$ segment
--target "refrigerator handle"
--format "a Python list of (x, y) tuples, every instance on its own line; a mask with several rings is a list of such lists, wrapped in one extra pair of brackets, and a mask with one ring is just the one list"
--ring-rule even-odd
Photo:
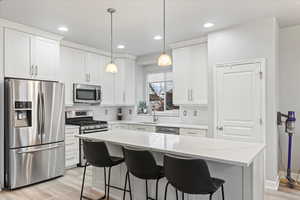
[(38, 93), (37, 104), (37, 131), (39, 136), (41, 133), (41, 99), (40, 95), (41, 97), (40, 93)]
[(42, 118), (41, 122), (42, 120), (41, 125), (41, 131), (43, 135), (45, 132), (45, 105), (44, 101), (45, 103), (44, 99), (44, 95), (43, 92), (41, 96), (42, 104)]

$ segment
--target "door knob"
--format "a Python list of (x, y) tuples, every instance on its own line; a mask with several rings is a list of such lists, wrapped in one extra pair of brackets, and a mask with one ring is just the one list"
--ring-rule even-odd
[(218, 126), (217, 129), (221, 131), (223, 131), (223, 126)]

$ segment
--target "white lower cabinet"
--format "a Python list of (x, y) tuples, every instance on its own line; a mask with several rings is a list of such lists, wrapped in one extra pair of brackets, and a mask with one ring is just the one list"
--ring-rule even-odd
[(184, 128), (180, 128), (180, 135), (185, 135), (199, 137), (206, 137), (207, 135), (207, 130), (205, 129), (192, 129)]
[(79, 162), (79, 139), (74, 136), (79, 134), (79, 128), (75, 127), (66, 126), (65, 131), (65, 167), (68, 168), (76, 167)]

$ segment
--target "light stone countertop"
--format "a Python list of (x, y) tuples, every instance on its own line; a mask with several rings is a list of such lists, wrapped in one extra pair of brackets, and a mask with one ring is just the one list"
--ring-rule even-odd
[(146, 123), (141, 121), (127, 120), (123, 120), (117, 121), (118, 120), (114, 121), (109, 121), (107, 122), (111, 125), (116, 124), (121, 124), (138, 125), (153, 126), (157, 126), (174, 127), (182, 128), (195, 129), (203, 129), (208, 130), (208, 126), (206, 125), (187, 124), (186, 123), (178, 122), (173, 123), (169, 122), (165, 122), (151, 123)]
[(176, 155), (202, 159), (244, 167), (248, 167), (260, 153), (262, 153), (265, 147), (265, 144), (257, 143), (240, 142), (213, 138), (197, 137), (178, 135), (172, 135), (156, 133), (147, 133), (142, 131), (120, 130), (111, 130), (113, 131), (99, 132), (75, 136), (81, 138), (96, 141), (102, 141), (123, 146), (128, 146), (145, 149), (156, 152), (167, 153)]

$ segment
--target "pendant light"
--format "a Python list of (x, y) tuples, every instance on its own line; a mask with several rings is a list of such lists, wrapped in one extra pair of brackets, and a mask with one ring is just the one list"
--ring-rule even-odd
[(161, 54), (158, 59), (158, 65), (164, 67), (164, 66), (168, 66), (172, 65), (172, 61), (171, 56), (166, 53), (166, 18), (165, 20), (166, 13), (165, 15), (166, 11), (166, 5), (165, 7), (166, 2), (165, 1), (167, 0), (163, 0), (163, 42), (164, 42), (163, 46), (163, 50)]
[(117, 65), (114, 63), (113, 54), (113, 13), (114, 13), (117, 11), (113, 8), (109, 8), (108, 10), (107, 8), (107, 12), (110, 14), (111, 22), (111, 28), (110, 32), (111, 30), (110, 41), (110, 64), (109, 62), (106, 66), (106, 72), (113, 73), (117, 73), (118, 71)]

